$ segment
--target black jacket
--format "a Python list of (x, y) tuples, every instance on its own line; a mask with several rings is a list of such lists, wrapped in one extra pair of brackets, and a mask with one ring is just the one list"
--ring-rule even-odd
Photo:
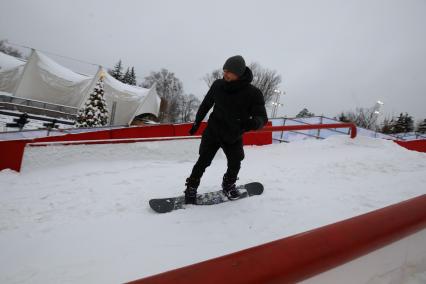
[(226, 143), (233, 143), (240, 139), (242, 135), (245, 131), (260, 129), (265, 125), (268, 119), (266, 113), (265, 104), (262, 92), (257, 88), (251, 84), (253, 77), (251, 70), (247, 67), (244, 74), (236, 81), (228, 82), (223, 79), (218, 79), (213, 83), (201, 104), (196, 115), (195, 123), (200, 123), (204, 118), (210, 109), (214, 107), (208, 121), (208, 130), (215, 134), (220, 140)]

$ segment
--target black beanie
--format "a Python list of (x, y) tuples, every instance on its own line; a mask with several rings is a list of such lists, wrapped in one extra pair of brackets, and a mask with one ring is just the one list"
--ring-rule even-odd
[(240, 55), (235, 55), (237, 56), (233, 56), (227, 59), (223, 67), (223, 70), (226, 70), (231, 72), (235, 74), (240, 77), (244, 74), (246, 67), (245, 61), (243, 57)]

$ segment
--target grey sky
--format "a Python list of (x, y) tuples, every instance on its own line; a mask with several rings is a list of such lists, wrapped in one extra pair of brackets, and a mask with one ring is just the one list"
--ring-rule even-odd
[[(426, 118), (426, 0), (308, 0), (280, 1), (222, 0), (212, 1), (190, 0), (186, 1), (144, 0), (101, 1), (87, 0), (52, 1), (48, 0), (0, 0), (0, 38), (13, 42), (111, 67), (121, 58), (125, 66), (135, 66), (139, 79), (164, 67), (175, 73), (183, 81), (185, 92), (202, 97), (208, 89), (201, 77), (214, 69), (221, 68), (227, 57), (237, 54), (243, 55), (248, 63), (255, 61), (268, 68), (277, 70), (283, 77), (281, 88), (287, 94), (280, 99), (284, 106), (279, 110), (280, 115), (295, 116), (304, 106), (316, 114), (335, 116), (341, 111), (353, 110), (357, 107), (370, 107), (379, 99), (385, 102), (384, 115), (397, 115), (401, 112), (408, 112), (417, 120)], [(73, 70), (93, 74), (97, 68), (92, 66), (58, 58), (51, 57)]]

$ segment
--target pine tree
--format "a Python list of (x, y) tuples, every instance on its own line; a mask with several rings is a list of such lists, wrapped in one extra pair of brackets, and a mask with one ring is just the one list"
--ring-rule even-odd
[(299, 112), (296, 116), (298, 118), (312, 117), (316, 115), (314, 113), (310, 113), (308, 109), (306, 108), (305, 108)]
[(122, 68), (123, 70), (121, 58), (118, 63), (114, 66), (114, 69), (108, 71), (109, 74), (116, 79), (120, 81), (124, 80), (123, 79), (123, 75)]
[(399, 133), (403, 133), (412, 132), (414, 129), (414, 123), (412, 117), (408, 115), (408, 113), (403, 114), (402, 112), (397, 119), (393, 124), (393, 131), (391, 131), (395, 134)]
[(397, 119), (393, 121), (392, 128), (392, 132), (395, 134), (399, 133), (403, 133), (405, 129), (404, 124), (404, 118), (402, 112)]
[(130, 84), (131, 80), (131, 75), (130, 68), (128, 67), (124, 75), (121, 80), (121, 82), (125, 83), (126, 84)]
[(78, 111), (75, 127), (96, 127), (103, 126), (107, 125), (108, 119), (108, 111), (106, 102), (104, 98), (104, 94), (103, 77), (101, 77), (97, 83), (93, 91), (90, 95), (83, 108)]
[(136, 86), (137, 84), (135, 71), (134, 67), (132, 67), (130, 73), (130, 77), (129, 84), (132, 85)]
[(406, 133), (407, 132), (413, 132), (414, 130), (414, 122), (412, 117), (407, 114), (409, 113), (406, 113), (405, 116), (404, 120)]
[(338, 120), (341, 122), (348, 123), (352, 121), (350, 120), (349, 117), (346, 116), (345, 113), (342, 112), (338, 117)]
[(385, 134), (392, 134), (393, 132), (393, 119), (385, 118), (383, 122), (382, 129), (381, 127), (381, 132)]
[(418, 126), (416, 131), (420, 133), (425, 134), (426, 132), (426, 119), (424, 119)]

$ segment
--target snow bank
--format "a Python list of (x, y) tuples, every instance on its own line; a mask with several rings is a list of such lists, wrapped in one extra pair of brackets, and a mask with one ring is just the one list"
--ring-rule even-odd
[[(240, 182), (261, 181), (265, 186), (265, 193), (260, 196), (213, 206), (200, 207), (194, 206), (168, 214), (155, 214), (148, 208), (148, 200), (153, 197), (172, 196), (182, 193), (184, 181), (196, 160), (199, 141), (193, 140), (104, 145), (31, 147), (25, 150), (22, 173), (0, 171), (0, 263), (0, 283), (47, 283), (114, 283), (128, 281), (215, 257), (315, 228), (399, 202), (426, 193), (426, 154), (407, 150), (390, 141), (361, 137), (351, 139), (345, 136), (336, 136), (321, 141), (313, 140), (245, 148), (246, 155), (240, 175)], [(226, 159), (221, 150), (203, 178), (199, 191), (204, 192), (219, 188), (221, 179), (226, 167)]]

